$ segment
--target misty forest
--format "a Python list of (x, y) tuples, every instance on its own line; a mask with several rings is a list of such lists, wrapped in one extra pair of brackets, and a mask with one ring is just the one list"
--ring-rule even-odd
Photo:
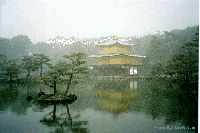
[[(162, 32), (158, 31), (154, 34), (150, 34), (140, 37), (136, 36), (128, 37), (116, 37), (122, 42), (134, 45), (129, 50), (132, 54), (146, 57), (140, 60), (142, 64), (138, 69), (135, 75), (119, 75), (118, 67), (114, 72), (114, 75), (108, 72), (106, 68), (100, 71), (90, 65), (94, 60), (88, 57), (91, 55), (96, 55), (104, 48), (96, 46), (113, 40), (115, 35), (97, 38), (85, 38), (79, 39), (74, 36), (67, 38), (58, 36), (54, 38), (35, 43), (26, 35), (19, 35), (12, 38), (4, 38), (0, 37), (0, 80), (1, 84), (0, 95), (0, 108), (1, 114), (6, 114), (2, 118), (10, 122), (11, 128), (4, 126), (4, 132), (80, 132), (84, 133), (89, 132), (167, 132), (170, 130), (173, 132), (198, 132), (198, 88), (199, 26), (194, 26), (183, 29), (177, 29)], [(4, 118), (10, 111), (14, 120), (8, 118)], [(106, 75), (102, 75), (103, 70)], [(4, 123), (0, 122), (3, 126)]]

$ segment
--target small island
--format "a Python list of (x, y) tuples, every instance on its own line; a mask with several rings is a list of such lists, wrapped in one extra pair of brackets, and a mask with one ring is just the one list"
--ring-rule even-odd
[(74, 94), (65, 95), (59, 94), (46, 94), (43, 92), (39, 92), (38, 95), (39, 99), (38, 97), (37, 102), (50, 104), (61, 103), (70, 103), (75, 101), (76, 99), (77, 101), (77, 96)]
[[(45, 94), (45, 92), (41, 91), (38, 93), (38, 97), (37, 102), (44, 103), (52, 104), (59, 103), (71, 103), (77, 100), (77, 96), (74, 94), (68, 94), (70, 84), (72, 83), (72, 78), (73, 78), (75, 74), (77, 78), (78, 75), (86, 74), (88, 73), (87, 68), (84, 64), (85, 64), (84, 57), (85, 59), (85, 54), (83, 53), (74, 53), (71, 55), (65, 55), (64, 57), (68, 59), (70, 61), (68, 62), (64, 62), (62, 61), (58, 62), (54, 65), (48, 64), (50, 71), (48, 71), (46, 76), (41, 77), (41, 78), (45, 85), (47, 85), (53, 88), (54, 90), (54, 94)], [(56, 84), (59, 82), (66, 82), (67, 84), (67, 88), (65, 92), (66, 93), (60, 94), (57, 93), (57, 88)], [(67, 76), (68, 78), (66, 79), (60, 78), (63, 76)], [(70, 62), (72, 63), (69, 63)]]

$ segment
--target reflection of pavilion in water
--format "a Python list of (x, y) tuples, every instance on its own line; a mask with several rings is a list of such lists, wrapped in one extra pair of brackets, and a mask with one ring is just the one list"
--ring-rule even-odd
[(55, 112), (57, 111), (56, 104), (54, 104), (53, 107), (53, 111), (48, 113), (48, 114), (44, 116), (45, 117), (41, 119), (40, 122), (47, 126), (52, 127), (56, 127), (55, 132), (75, 132), (88, 133), (88, 129), (83, 126), (88, 124), (88, 121), (81, 121), (77, 119), (81, 116), (79, 114), (75, 116), (74, 117), (73, 119), (75, 119), (73, 122), (72, 118), (72, 117), (69, 111), (69, 108), (67, 103), (66, 106), (67, 112), (61, 113), (59, 115)]
[(114, 79), (113, 81), (112, 77), (110, 80), (110, 78), (104, 79), (106, 78), (102, 79), (104, 78), (100, 79), (101, 78), (97, 79), (97, 83), (95, 85), (96, 87), (94, 88), (99, 88), (103, 89), (107, 88), (107, 89), (111, 88), (109, 89), (119, 89), (120, 91), (124, 90), (128, 91), (137, 90), (140, 84), (139, 84), (141, 80), (139, 79)]
[(103, 110), (105, 110), (113, 112), (114, 114), (118, 114), (121, 112), (125, 112), (129, 109), (132, 104), (133, 101), (136, 100), (139, 94), (137, 90), (138, 88), (138, 82), (140, 81), (134, 80), (136, 81), (128, 80), (118, 80), (114, 81), (98, 81), (98, 82), (95, 86), (95, 88), (93, 92), (92, 93), (97, 97), (98, 109)]

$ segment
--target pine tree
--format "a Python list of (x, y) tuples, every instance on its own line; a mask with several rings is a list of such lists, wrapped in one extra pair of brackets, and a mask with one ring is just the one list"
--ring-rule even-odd
[(57, 92), (56, 84), (60, 81), (63, 81), (63, 79), (59, 77), (62, 76), (63, 76), (65, 72), (69, 67), (72, 64), (67, 64), (66, 62), (60, 61), (55, 64), (56, 65), (48, 64), (48, 65), (50, 69), (51, 70), (47, 71), (47, 75), (45, 75), (49, 77), (42, 77), (42, 79), (46, 85), (50, 86), (50, 87), (54, 88), (54, 94), (58, 93)]
[[(72, 81), (72, 78), (76, 77), (74, 76), (75, 74), (77, 79), (78, 77), (78, 75), (86, 74), (88, 73), (88, 69), (85, 65), (85, 60), (84, 60), (86, 56), (84, 53), (74, 53), (71, 55), (65, 55), (64, 57), (68, 59), (68, 62), (60, 61), (58, 61), (55, 65), (49, 64), (50, 71), (47, 72), (47, 76), (49, 77), (42, 77), (42, 79), (46, 85), (48, 85), (53, 88), (54, 88), (54, 94), (58, 93), (57, 92), (56, 83), (62, 81), (66, 81), (67, 83), (67, 89), (65, 93), (66, 94), (68, 93), (69, 87)], [(68, 80), (64, 80), (61, 76), (68, 76)]]
[[(197, 80), (198, 74), (198, 56), (199, 42), (199, 38), (198, 38), (192, 42), (183, 44), (180, 49), (178, 54), (174, 55), (170, 61), (169, 60), (168, 66), (166, 72), (166, 73), (171, 75), (175, 74), (179, 74), (178, 75), (179, 80), (184, 80), (186, 79), (191, 81), (192, 80)], [(198, 33), (197, 34), (198, 36)]]
[(6, 60), (1, 68), (1, 70), (5, 72), (5, 74), (4, 72), (5, 76), (9, 77), (11, 83), (13, 80), (13, 78), (17, 78), (18, 76), (19, 73), (20, 75), (20, 67), (17, 63), (17, 60), (7, 60), (9, 61)]
[(65, 55), (64, 57), (68, 59), (71, 63), (71, 64), (65, 73), (65, 75), (69, 76), (69, 79), (66, 92), (64, 93), (66, 94), (68, 93), (69, 87), (71, 83), (72, 79), (74, 76), (75, 75), (82, 74), (86, 74), (88, 73), (88, 69), (86, 65), (85, 67), (85, 63), (86, 63), (84, 59), (85, 59), (86, 55), (83, 53), (74, 53), (70, 55)]
[(43, 54), (34, 54), (34, 56), (36, 59), (37, 64), (40, 69), (40, 76), (42, 76), (43, 70), (43, 66), (44, 64), (48, 65), (48, 62), (52, 60), (48, 58), (50, 57)]
[(22, 69), (23, 69), (27, 70), (28, 74), (27, 72), (27, 77), (29, 77), (31, 72), (31, 71), (35, 71), (39, 69), (39, 66), (37, 64), (37, 60), (32, 56), (23, 56), (23, 59), (21, 59), (22, 61), (22, 65), (21, 63)]

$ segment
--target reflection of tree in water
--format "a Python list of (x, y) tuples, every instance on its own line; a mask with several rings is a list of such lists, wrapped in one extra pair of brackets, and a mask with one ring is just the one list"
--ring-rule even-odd
[(11, 111), (14, 112), (19, 115), (25, 115), (27, 113), (27, 109), (30, 107), (32, 107), (32, 102), (34, 101), (27, 101), (27, 96), (31, 94), (32, 94), (32, 95), (37, 93), (33, 91), (33, 89), (35, 85), (26, 83), (27, 84), (20, 84), (16, 87), (19, 87), (17, 88), (19, 91), (20, 92), (18, 96), (18, 99), (14, 101), (11, 107)]
[[(53, 111), (48, 114), (44, 116), (45, 117), (41, 119), (40, 122), (47, 126), (52, 127), (56, 127), (55, 131), (53, 132), (76, 132), (87, 133), (89, 129), (81, 127), (84, 125), (87, 125), (88, 123), (88, 121), (73, 121), (71, 115), (69, 111), (69, 107), (67, 103), (66, 106), (67, 111), (66, 113), (62, 113), (58, 116), (57, 114), (56, 116), (56, 103), (55, 105), (54, 103), (53, 108), (54, 106)], [(80, 117), (80, 115), (78, 115), (74, 117), (76, 119)]]
[(31, 101), (27, 101), (27, 94), (26, 89), (30, 89), (34, 86), (29, 85), (25, 85), (27, 86), (25, 90), (24, 88), (26, 87), (20, 85), (9, 83), (11, 84), (3, 84), (1, 85), (0, 96), (0, 110), (3, 110), (9, 108), (7, 107), (11, 107), (11, 111), (19, 115), (25, 115), (27, 111), (28, 108), (32, 106), (32, 102)]
[(148, 91), (144, 91), (142, 98), (144, 102), (144, 109), (146, 113), (146, 114), (151, 115), (153, 119), (164, 117), (165, 119), (165, 124), (169, 124), (173, 123), (178, 122), (182, 123), (185, 128), (189, 127), (190, 128), (195, 127), (195, 131), (198, 131), (198, 94), (194, 91), (187, 91), (189, 90), (187, 89), (192, 87), (192, 90), (195, 90), (194, 86), (187, 84), (182, 85), (184, 86), (177, 84), (178, 85), (168, 82), (159, 80), (161, 81), (157, 82), (159, 81), (151, 81), (152, 84), (148, 85), (145, 86), (148, 87)]
[(15, 86), (11, 83), (9, 84), (3, 84), (1, 85), (0, 94), (0, 111), (7, 109), (10, 105), (11, 106), (12, 103), (16, 101), (15, 100), (18, 98), (19, 92), (19, 90), (15, 88), (17, 87)]
[(127, 81), (109, 81), (111, 83), (107, 83), (108, 81), (98, 82), (95, 87), (92, 93), (97, 96), (98, 102), (98, 109), (106, 110), (111, 112), (116, 116), (121, 112), (134, 111), (140, 111), (144, 112), (148, 115), (152, 116), (153, 120), (164, 117), (166, 126), (167, 125), (177, 122), (183, 124), (187, 131), (187, 127), (191, 128), (195, 126), (195, 131), (197, 131), (198, 125), (198, 94), (195, 88), (198, 88), (197, 84), (190, 84), (186, 82), (184, 85), (176, 84), (166, 80), (157, 79), (153, 80), (142, 80), (138, 81), (138, 86), (137, 90), (128, 90)]

